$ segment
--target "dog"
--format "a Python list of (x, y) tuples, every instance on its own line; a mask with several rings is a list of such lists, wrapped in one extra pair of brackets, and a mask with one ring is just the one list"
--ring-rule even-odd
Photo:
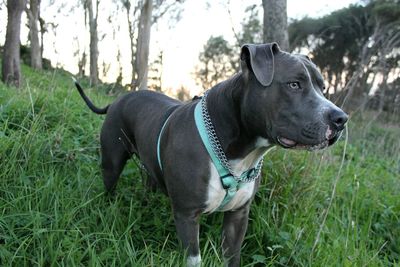
[(340, 136), (348, 119), (347, 114), (324, 97), (324, 80), (317, 68), (307, 56), (283, 52), (276, 43), (259, 45), (247, 44), (240, 49), (241, 71), (229, 79), (214, 86), (202, 97), (195, 98), (190, 102), (184, 103), (156, 92), (145, 90), (128, 93), (104, 108), (98, 108), (89, 100), (77, 82), (76, 87), (90, 109), (97, 114), (106, 114), (100, 135), (101, 149), (101, 164), (104, 184), (107, 191), (113, 190), (127, 160), (134, 154), (139, 158), (153, 180), (170, 197), (177, 234), (187, 254), (187, 266), (199, 266), (201, 262), (199, 243), (199, 217), (203, 214), (207, 214), (219, 211), (224, 212), (222, 245), (224, 257), (228, 266), (239, 266), (241, 245), (247, 228), (250, 205), (259, 185), (263, 156), (272, 146), (278, 146), (288, 149), (302, 149), (313, 150), (322, 149), (335, 143)]

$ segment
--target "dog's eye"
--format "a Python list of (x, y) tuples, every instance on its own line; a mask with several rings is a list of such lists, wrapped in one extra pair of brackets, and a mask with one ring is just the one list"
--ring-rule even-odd
[(290, 82), (289, 81), (288, 86), (291, 90), (300, 90), (301, 88), (300, 83), (298, 82)]

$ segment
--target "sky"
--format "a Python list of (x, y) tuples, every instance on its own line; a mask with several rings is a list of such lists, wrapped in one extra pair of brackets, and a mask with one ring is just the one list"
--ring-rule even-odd
[[(261, 5), (261, 0), (216, 0), (212, 1), (186, 0), (180, 20), (171, 27), (171, 23), (166, 18), (159, 21), (152, 29), (151, 38), (150, 61), (153, 61), (163, 50), (163, 59), (162, 82), (164, 87), (174, 90), (183, 86), (190, 90), (191, 95), (198, 94), (202, 87), (195, 83), (193, 74), (198, 61), (199, 54), (209, 37), (221, 35), (233, 44), (233, 36), (232, 27), (239, 31), (245, 8), (250, 5), (255, 4)], [(56, 32), (45, 35), (44, 57), (51, 59), (54, 66), (62, 67), (73, 73), (77, 72), (77, 52), (88, 51), (89, 41), (88, 29), (84, 25), (84, 17), (82, 8), (72, 8), (71, 1), (64, 1), (67, 5), (49, 5), (50, 0), (42, 0), (42, 15), (46, 21), (51, 21), (58, 25)], [(115, 81), (118, 74), (117, 51), (120, 50), (124, 78), (123, 82), (128, 83), (130, 79), (130, 51), (125, 18), (122, 14), (113, 17), (112, 21), (108, 21), (110, 10), (111, 0), (101, 1), (99, 13), (99, 37), (104, 37), (99, 43), (99, 65), (101, 74), (104, 66), (108, 69), (107, 76), (102, 79), (109, 82)], [(288, 20), (306, 17), (318, 17), (360, 1), (354, 0), (287, 0)], [(6, 8), (1, 5), (0, 16), (0, 44), (4, 43), (6, 27)], [(26, 45), (28, 32), (27, 28), (23, 26), (21, 30), (21, 42)], [(26, 18), (23, 18), (22, 25), (26, 24)], [(262, 11), (260, 7), (260, 19), (262, 19)], [(227, 11), (229, 2), (230, 15)], [(111, 23), (115, 27), (109, 27)], [(54, 1), (58, 3), (63, 1)]]

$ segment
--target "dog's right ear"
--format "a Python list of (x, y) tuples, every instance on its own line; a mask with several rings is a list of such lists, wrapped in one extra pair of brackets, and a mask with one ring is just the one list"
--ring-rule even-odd
[(255, 76), (259, 83), (264, 86), (268, 86), (272, 83), (274, 75), (274, 57), (280, 50), (280, 49), (277, 43), (270, 43), (261, 45), (249, 44), (243, 45), (241, 49), (241, 65), (242, 71), (245, 75), (249, 75), (250, 72), (254, 73)]

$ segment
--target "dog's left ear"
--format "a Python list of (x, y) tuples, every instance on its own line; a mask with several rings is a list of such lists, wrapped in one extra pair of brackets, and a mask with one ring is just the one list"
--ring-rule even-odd
[(261, 45), (247, 44), (242, 46), (241, 51), (241, 67), (243, 72), (245, 73), (249, 71), (253, 72), (257, 80), (264, 86), (268, 86), (272, 83), (274, 75), (274, 57), (280, 50), (280, 49), (277, 43), (270, 43)]

